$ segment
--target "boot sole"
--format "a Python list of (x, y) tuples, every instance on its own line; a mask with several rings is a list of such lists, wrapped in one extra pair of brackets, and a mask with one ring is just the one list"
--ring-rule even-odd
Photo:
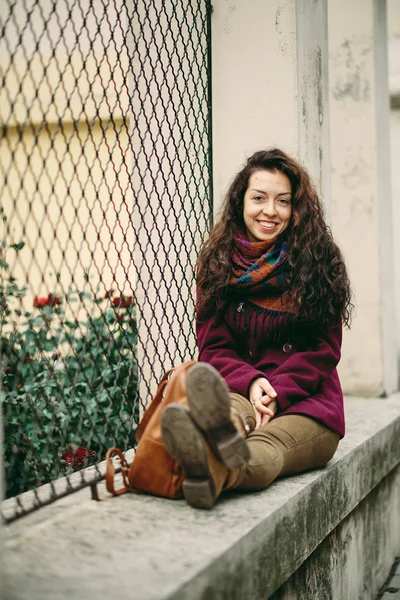
[(250, 458), (250, 451), (244, 438), (237, 430), (231, 421), (230, 404), (230, 394), (226, 383), (215, 368), (206, 363), (198, 363), (190, 368), (187, 375), (186, 390), (192, 419), (204, 434), (217, 457), (230, 469), (240, 468), (246, 466)]
[(189, 505), (195, 508), (212, 509), (217, 499), (214, 482), (209, 471), (205, 441), (192, 420), (188, 407), (173, 403), (166, 407), (162, 414), (161, 425), (162, 436), (165, 447), (170, 456), (180, 464), (185, 474), (185, 479), (182, 486), (184, 496)]

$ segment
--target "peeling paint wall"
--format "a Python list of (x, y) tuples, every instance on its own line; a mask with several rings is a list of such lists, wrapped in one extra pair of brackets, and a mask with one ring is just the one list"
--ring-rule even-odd
[(340, 374), (345, 392), (358, 395), (378, 396), (397, 388), (396, 362), (395, 315), (394, 305), (392, 225), (390, 193), (389, 136), (389, 116), (387, 94), (386, 65), (384, 51), (384, 24), (381, 19), (385, 3), (380, 0), (342, 0), (329, 5), (328, 16), (330, 67), (330, 97), (332, 172), (332, 221), (333, 231), (346, 259), (355, 297), (356, 311), (351, 331), (345, 331)]
[(299, 157), (306, 166), (316, 186), (321, 199), (324, 204), (327, 220), (330, 221), (330, 212), (331, 208), (329, 121), (328, 57), (328, 45), (327, 4), (326, 0), (317, 0), (311, 3), (307, 0), (298, 0), (296, 5), (297, 11), (298, 95), (299, 127)]
[(268, 2), (261, 0), (254, 0), (251, 4), (245, 0), (214, 0), (213, 5), (212, 24), (213, 104), (214, 208), (217, 213), (231, 180), (246, 158), (257, 150), (275, 145), (296, 156), (298, 152), (297, 76), (296, 29), (296, 0), (272, 0)]
[(259, 149), (276, 146), (293, 155), (306, 164), (324, 200), (329, 206), (329, 135), (327, 71), (326, 0), (315, 0), (312, 4), (307, 0), (255, 0), (251, 3), (246, 0), (215, 0), (213, 4), (212, 27), (213, 103), (214, 208), (217, 213), (231, 180), (246, 158)]
[[(392, 176), (392, 190), (393, 212), (394, 240), (394, 257), (395, 279), (396, 314), (397, 318), (397, 333), (398, 349), (397, 353), (399, 370), (400, 374), (400, 172), (399, 168), (400, 160), (400, 108), (391, 110), (391, 154)], [(400, 385), (400, 377), (399, 379), (399, 387)]]

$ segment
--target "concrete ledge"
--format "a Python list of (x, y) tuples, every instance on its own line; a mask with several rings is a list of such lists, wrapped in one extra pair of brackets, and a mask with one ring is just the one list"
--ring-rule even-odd
[[(6, 527), (5, 553), (7, 598), (32, 600), (93, 598), (149, 600), (243, 599), (248, 598), (266, 600), (315, 555), (316, 548), (325, 547), (325, 554), (332, 550), (332, 538), (327, 537), (341, 524), (350, 522), (345, 519), (375, 490), (375, 506), (381, 497), (388, 501), (393, 485), (400, 486), (399, 469), (395, 470), (400, 463), (400, 393), (387, 399), (347, 399), (347, 433), (333, 461), (324, 469), (280, 480), (263, 492), (226, 497), (210, 512), (194, 511), (182, 501), (168, 501), (148, 496), (128, 495), (97, 503), (89, 499), (89, 489), (79, 492)], [(388, 549), (387, 570), (400, 548), (400, 518), (391, 524), (398, 547)], [(353, 597), (374, 598), (374, 590), (369, 585), (369, 594)], [(301, 598), (284, 592), (275, 598)], [(387, 572), (376, 583), (377, 591), (387, 577)], [(357, 518), (359, 522), (373, 514), (367, 511)], [(371, 560), (383, 561), (371, 548)], [(400, 507), (394, 507), (391, 514), (400, 514)], [(350, 598), (338, 595), (325, 597)]]
[(393, 469), (321, 543), (288, 580), (271, 596), (269, 600), (320, 600), (324, 599), (335, 600), (376, 600), (381, 587), (386, 580), (392, 566), (393, 557), (397, 555), (400, 544), (400, 465)]

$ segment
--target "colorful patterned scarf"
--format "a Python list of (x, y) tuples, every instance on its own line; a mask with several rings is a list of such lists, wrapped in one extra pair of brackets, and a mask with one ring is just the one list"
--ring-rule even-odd
[(287, 279), (285, 265), (288, 252), (288, 244), (282, 235), (271, 240), (259, 242), (250, 242), (244, 232), (240, 231), (235, 237), (232, 255), (233, 269), (233, 274), (230, 281), (231, 287), (247, 295), (265, 291), (266, 292), (275, 292), (275, 295), (279, 295), (287, 290)]
[(243, 231), (239, 231), (235, 237), (232, 254), (233, 272), (230, 282), (230, 288), (239, 295), (249, 300), (254, 304), (267, 309), (282, 312), (297, 312), (291, 302), (288, 287), (286, 261), (288, 253), (287, 235), (281, 235), (267, 241), (259, 242), (250, 242)]

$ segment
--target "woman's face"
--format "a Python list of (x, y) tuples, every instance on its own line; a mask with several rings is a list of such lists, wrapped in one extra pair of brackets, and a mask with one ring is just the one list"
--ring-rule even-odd
[(261, 170), (252, 174), (249, 179), (248, 187), (245, 193), (244, 198), (243, 216), (247, 234), (250, 242), (268, 241), (283, 232), (288, 227), (292, 213), (291, 194), (291, 184), (287, 176), (280, 171), (275, 171)]

